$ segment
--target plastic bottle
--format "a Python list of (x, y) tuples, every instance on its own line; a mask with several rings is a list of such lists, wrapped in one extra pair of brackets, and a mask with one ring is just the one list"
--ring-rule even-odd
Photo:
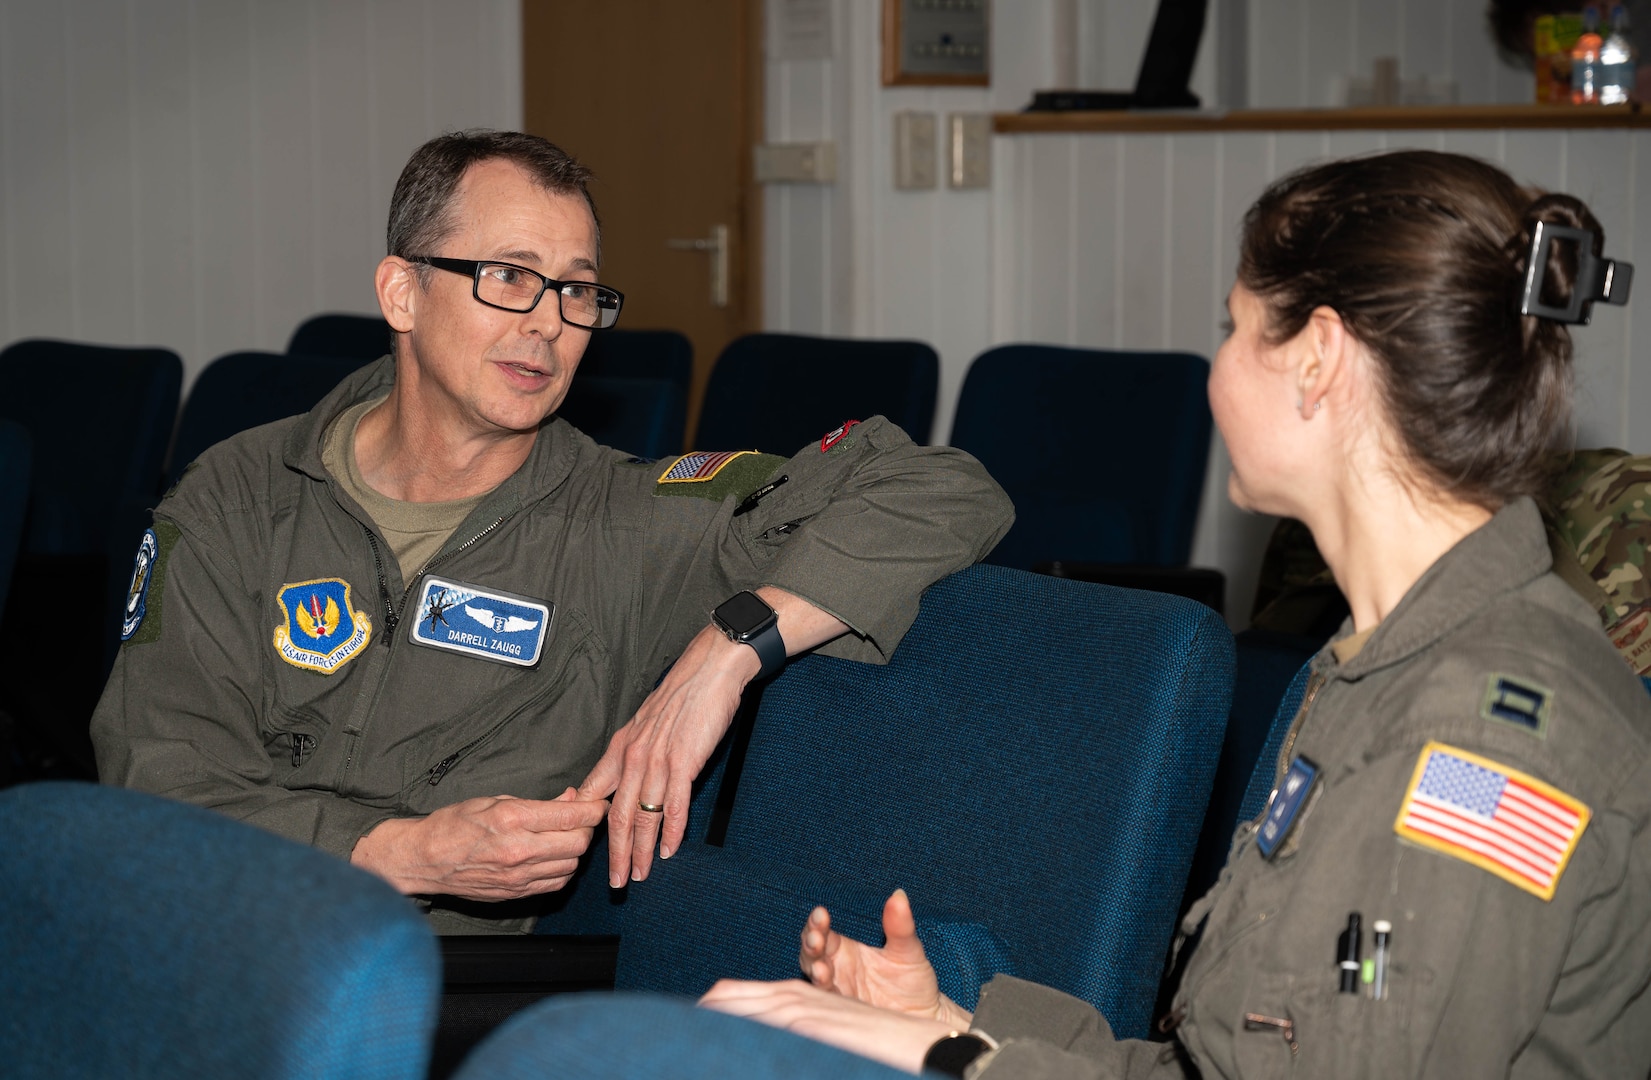
[(1618, 3), (1613, 10), (1611, 35), (1603, 42), (1600, 53), (1598, 98), (1601, 105), (1618, 105), (1628, 103), (1634, 91), (1636, 79), (1636, 62), (1635, 49), (1629, 36), (1628, 16), (1624, 5)]
[(1599, 33), (1599, 15), (1597, 7), (1590, 5), (1584, 9), (1584, 31), (1578, 39), (1571, 52), (1571, 100), (1573, 104), (1599, 104), (1600, 56), (1603, 41)]

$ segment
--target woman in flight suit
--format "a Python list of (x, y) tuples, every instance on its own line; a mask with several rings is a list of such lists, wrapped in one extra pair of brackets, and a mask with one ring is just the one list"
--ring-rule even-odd
[(790, 1029), (914, 1072), (921, 1066), (985, 1078), (1375, 1076), (1647, 1076), (1651, 1051), (1651, 700), (1602, 632), (1595, 613), (1556, 576), (1536, 503), (1554, 450), (1569, 445), (1571, 343), (1565, 322), (1586, 322), (1589, 301), (1624, 298), (1625, 269), (1601, 258), (1602, 229), (1579, 200), (1522, 189), (1496, 167), (1454, 154), (1399, 152), (1311, 166), (1272, 185), (1245, 216), (1229, 333), (1213, 364), (1208, 393), (1233, 464), (1228, 491), (1238, 506), (1306, 522), (1351, 608), (1351, 618), (1314, 662), (1311, 686), (1276, 764), (1276, 791), (1264, 816), (1238, 830), (1223, 877), (1182, 923), (1183, 940), (1197, 934), (1172, 1011), (1161, 1023), (1171, 1042), (1118, 1041), (1089, 1004), (1006, 975), (987, 983), (972, 1017), (939, 994), (901, 892), (884, 909), (888, 945), (876, 949), (836, 935), (821, 908), (802, 931), (805, 982), (717, 984), (702, 1004)]

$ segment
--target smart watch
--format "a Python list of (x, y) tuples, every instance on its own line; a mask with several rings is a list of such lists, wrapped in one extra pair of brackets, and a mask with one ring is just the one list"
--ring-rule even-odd
[(988, 1037), (976, 1033), (964, 1032), (955, 1032), (932, 1043), (923, 1060), (922, 1067), (925, 1072), (934, 1072), (949, 1076), (962, 1078), (970, 1064), (989, 1051), (997, 1049), (997, 1044)]
[(713, 610), (713, 622), (731, 641), (749, 645), (756, 651), (761, 663), (761, 669), (756, 678), (765, 678), (777, 672), (786, 662), (786, 649), (777, 624), (777, 615), (773, 608), (751, 591), (740, 591)]

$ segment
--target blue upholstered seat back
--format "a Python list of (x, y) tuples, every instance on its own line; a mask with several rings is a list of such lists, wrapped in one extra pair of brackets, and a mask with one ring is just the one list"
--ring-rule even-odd
[(1202, 358), (1188, 353), (1102, 351), (1038, 345), (1007, 345), (984, 352), (971, 365), (959, 396), (950, 443), (975, 455), (1012, 497), (1018, 514), (1015, 525), (989, 557), (990, 562), (1025, 568), (1049, 561), (1187, 565), (1206, 468), (1212, 423), (1205, 388), (1210, 365)]
[(307, 355), (349, 358), (363, 363), (375, 360), (391, 351), (391, 328), (381, 316), (338, 313), (325, 313), (308, 318), (296, 328), (288, 343), (287, 352)]
[(174, 483), (185, 468), (210, 446), (244, 430), (308, 411), (346, 376), (364, 363), (354, 357), (244, 351), (221, 356), (206, 367), (193, 383), (180, 416), (169, 471), (169, 480)]
[(35, 457), (24, 551), (37, 554), (107, 557), (112, 546), (129, 555), (138, 537), (118, 535), (122, 511), (138, 502), (151, 507), (158, 496), (162, 465), (179, 404), (183, 365), (175, 353), (162, 349), (114, 348), (61, 341), (29, 340), (8, 346), (0, 355), (0, 416), (20, 423), (30, 431)]
[(710, 376), (693, 442), (697, 450), (754, 449), (788, 456), (847, 421), (883, 415), (903, 429), (918, 444), (930, 441), (938, 382), (939, 356), (923, 342), (827, 338), (779, 334), (752, 334), (735, 340), (723, 350)]
[[(970, 969), (958, 989), (972, 1002), (970, 980), (1004, 969), (1087, 998), (1124, 1034), (1144, 1034), (1223, 737), (1232, 681), (1232, 638), (1210, 609), (1178, 597), (1051, 578), (1000, 567), (976, 566), (942, 581), (924, 595), (920, 617), (885, 667), (815, 656), (796, 661), (765, 690), (739, 778), (724, 850), (703, 852), (702, 864), (737, 863), (744, 880), (709, 886), (681, 881), (696, 853), (687, 850), (634, 898), (621, 948), (621, 987), (701, 992), (716, 975), (795, 976), (796, 935), (810, 903), (835, 904), (840, 926), (874, 935), (881, 899), (898, 886), (907, 889), (921, 924), (942, 925), (943, 946)], [(682, 902), (697, 906), (703, 931), (664, 927), (650, 909)]]
[(206, 810), (122, 789), (70, 783), (35, 783), (0, 792), (0, 879), (7, 887), (0, 911), (0, 1071), (12, 1078), (119, 1077), (422, 1078), (427, 1068), (440, 990), (440, 961), (434, 937), (411, 905), (382, 881), (329, 855)]
[(5, 601), (23, 534), (23, 524), (30, 482), (31, 458), (31, 440), (26, 429), (14, 421), (0, 419), (0, 612), (4, 611)]
[(454, 1076), (454, 1080), (776, 1080), (896, 1080), (908, 1074), (792, 1033), (748, 1020), (693, 1007), (690, 1002), (649, 995), (580, 994), (557, 996), (513, 1017), (471, 1052)]
[(683, 389), (668, 379), (587, 375), (581, 370), (572, 383), (557, 414), (599, 443), (651, 460), (680, 452), (683, 445), (686, 407)]

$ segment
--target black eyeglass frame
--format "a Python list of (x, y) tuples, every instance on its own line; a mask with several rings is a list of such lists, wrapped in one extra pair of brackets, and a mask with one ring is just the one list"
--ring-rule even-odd
[[(578, 281), (561, 281), (550, 278), (530, 268), (500, 260), (469, 260), (430, 256), (408, 256), (408, 261), (422, 264), (471, 278), (473, 283), (472, 295), (477, 302), (496, 309), (522, 314), (535, 310), (547, 291), (554, 289), (557, 296), (559, 315), (568, 325), (595, 331), (613, 328), (623, 307), (624, 296), (619, 290), (596, 282)], [(507, 307), (483, 299), (480, 295), (481, 270), (485, 266), (505, 266), (536, 278), (540, 281), (540, 291), (529, 307), (521, 309)], [(613, 321), (605, 325), (581, 323), (569, 318), (562, 304), (562, 288), (573, 285), (591, 287), (612, 294), (617, 300), (613, 307)]]

